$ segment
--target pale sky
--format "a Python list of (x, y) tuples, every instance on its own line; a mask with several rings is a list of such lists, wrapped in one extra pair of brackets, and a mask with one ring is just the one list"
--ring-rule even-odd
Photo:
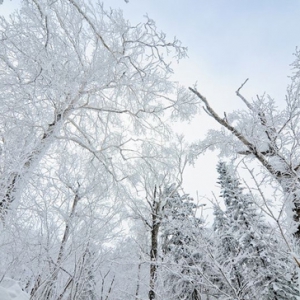
[[(189, 50), (189, 58), (181, 62), (179, 66), (175, 68), (177, 80), (187, 86), (192, 85), (197, 81), (199, 90), (205, 95), (222, 116), (224, 111), (229, 112), (236, 108), (245, 108), (234, 93), (245, 79), (249, 77), (249, 81), (242, 91), (249, 99), (265, 92), (269, 94), (277, 101), (279, 106), (284, 105), (284, 96), (292, 71), (291, 64), (294, 59), (293, 53), (300, 42), (300, 1), (253, 0), (129, 0), (128, 4), (121, 0), (103, 1), (107, 6), (123, 8), (125, 17), (131, 20), (141, 20), (142, 15), (147, 14), (156, 21), (158, 27), (170, 37), (177, 36)], [(195, 168), (188, 168), (185, 178), (184, 189), (196, 199), (196, 190), (201, 195), (205, 195), (212, 199), (211, 190), (219, 196), (219, 190), (216, 186), (217, 174), (216, 170), (217, 153), (209, 153), (199, 158)], [(216, 125), (204, 112), (194, 122), (184, 127), (188, 140), (194, 140), (204, 136), (208, 128)]]
[[(243, 90), (244, 95), (250, 99), (265, 92), (271, 95), (277, 102), (279, 106), (283, 105), (285, 92), (292, 70), (290, 65), (294, 59), (293, 54), (297, 46), (300, 46), (300, 1), (296, 0), (171, 0), (129, 0), (128, 4), (123, 0), (103, 0), (105, 6), (124, 10), (124, 16), (134, 24), (142, 20), (145, 14), (156, 21), (157, 27), (166, 33), (171, 39), (175, 36), (189, 49), (189, 58), (182, 61), (180, 65), (175, 67), (175, 79), (187, 86), (198, 82), (198, 89), (205, 95), (221, 115), (225, 111), (229, 112), (235, 108), (244, 108), (235, 95), (235, 91), (246, 78), (251, 78)], [(189, 168), (184, 185), (186, 192), (195, 197), (197, 189), (200, 195), (211, 196), (211, 190), (215, 188), (217, 175), (215, 171), (217, 159), (216, 153), (211, 154), (199, 159), (195, 169)], [(183, 127), (188, 140), (195, 140), (203, 137), (207, 129), (215, 124), (203, 112), (194, 122)], [(1, 14), (18, 7), (19, 0), (5, 0), (0, 7)]]

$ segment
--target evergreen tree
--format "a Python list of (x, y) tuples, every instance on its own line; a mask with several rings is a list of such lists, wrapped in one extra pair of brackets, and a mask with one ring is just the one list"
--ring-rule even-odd
[(292, 284), (290, 271), (292, 267), (280, 245), (272, 235), (270, 226), (267, 226), (263, 216), (258, 211), (250, 195), (244, 194), (238, 178), (231, 172), (229, 168), (224, 162), (220, 162), (217, 168), (219, 175), (219, 182), (221, 189), (221, 196), (224, 201), (226, 209), (225, 214), (220, 213), (220, 209), (215, 209), (215, 217), (214, 229), (216, 233), (216, 249), (219, 253), (220, 262), (228, 266), (231, 270), (231, 278), (233, 278), (233, 283), (241, 299), (257, 299), (258, 295), (263, 300), (295, 299), (299, 294), (297, 288)]

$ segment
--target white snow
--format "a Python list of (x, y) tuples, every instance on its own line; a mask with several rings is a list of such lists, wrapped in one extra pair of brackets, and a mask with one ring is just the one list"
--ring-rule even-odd
[(0, 300), (29, 300), (29, 295), (23, 291), (17, 281), (14, 280), (9, 278), (5, 278), (1, 281), (0, 286)]

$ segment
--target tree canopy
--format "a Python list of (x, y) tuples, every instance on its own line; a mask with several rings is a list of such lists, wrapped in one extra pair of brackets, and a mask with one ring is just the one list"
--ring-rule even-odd
[[(8, 17), (0, 16), (0, 299), (15, 291), (20, 299), (79, 300), (116, 299), (254, 300), (299, 299), (299, 241), (300, 235), (299, 162), (299, 51), (294, 62), (295, 72), (287, 91), (286, 107), (280, 111), (272, 98), (265, 95), (250, 102), (242, 93), (246, 80), (235, 93), (245, 105), (245, 110), (227, 113), (222, 117), (196, 87), (185, 88), (172, 79), (172, 63), (187, 57), (187, 50), (177, 38), (170, 39), (156, 27), (155, 21), (146, 16), (143, 23), (133, 25), (124, 18), (121, 10), (106, 10), (102, 4), (80, 0), (24, 0), (20, 9)], [(210, 149), (218, 148), (222, 159), (218, 165), (220, 196), (210, 200), (213, 208), (212, 222), (205, 220), (203, 199), (194, 199), (184, 191), (185, 168)], [(199, 117), (200, 107), (222, 127), (208, 131), (205, 139), (190, 144), (175, 132), (173, 124)], [(248, 179), (242, 178), (242, 170), (248, 172)]]

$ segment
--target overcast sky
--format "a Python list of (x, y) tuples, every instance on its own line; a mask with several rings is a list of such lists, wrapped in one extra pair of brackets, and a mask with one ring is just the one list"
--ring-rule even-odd
[[(142, 21), (145, 14), (156, 21), (157, 26), (171, 38), (175, 35), (189, 50), (189, 58), (184, 60), (180, 65), (175, 67), (175, 79), (187, 86), (198, 82), (198, 88), (221, 113), (243, 107), (235, 95), (235, 91), (246, 78), (251, 78), (242, 92), (250, 99), (267, 91), (276, 100), (279, 106), (283, 104), (286, 87), (289, 82), (289, 77), (292, 73), (291, 65), (296, 47), (300, 45), (299, 39), (300, 35), (300, 1), (296, 0), (172, 0), (129, 0), (128, 4), (123, 0), (104, 0), (105, 7), (119, 8), (123, 9), (125, 17), (130, 20), (132, 24)], [(210, 191), (214, 188), (216, 179), (216, 172), (209, 172), (210, 168), (214, 171), (216, 160), (215, 154), (199, 159), (195, 170), (189, 168), (185, 183), (185, 191), (195, 196), (197, 190), (202, 194), (210, 195)], [(189, 140), (203, 137), (206, 130), (213, 124), (203, 112), (192, 124), (183, 127)], [(5, 13), (18, 7), (19, 0), (5, 0), (0, 7), (0, 12)]]
[[(291, 64), (294, 59), (293, 54), (298, 44), (300, 47), (300, 1), (253, 0), (129, 0), (128, 4), (121, 0), (104, 1), (105, 5), (113, 7), (121, 7), (124, 11), (124, 15), (134, 23), (142, 20), (142, 16), (147, 14), (156, 21), (157, 26), (170, 37), (177, 36), (189, 50), (189, 58), (181, 62), (179, 66), (175, 68), (175, 77), (186, 86), (192, 85), (197, 81), (199, 90), (203, 93), (222, 116), (224, 111), (228, 112), (236, 108), (245, 108), (235, 95), (235, 91), (245, 79), (249, 77), (249, 81), (243, 90), (244, 94), (250, 99), (265, 92), (270, 94), (277, 101), (280, 106), (284, 104), (284, 96), (292, 71)], [(195, 169), (189, 168), (186, 174), (184, 185), (186, 192), (191, 193), (195, 198), (197, 189), (200, 195), (204, 194), (211, 198), (211, 189), (217, 193), (216, 184), (217, 175), (215, 171), (217, 160), (216, 153), (211, 154), (200, 157)], [(189, 140), (203, 137), (208, 128), (216, 124), (203, 113), (191, 125), (183, 127)]]

